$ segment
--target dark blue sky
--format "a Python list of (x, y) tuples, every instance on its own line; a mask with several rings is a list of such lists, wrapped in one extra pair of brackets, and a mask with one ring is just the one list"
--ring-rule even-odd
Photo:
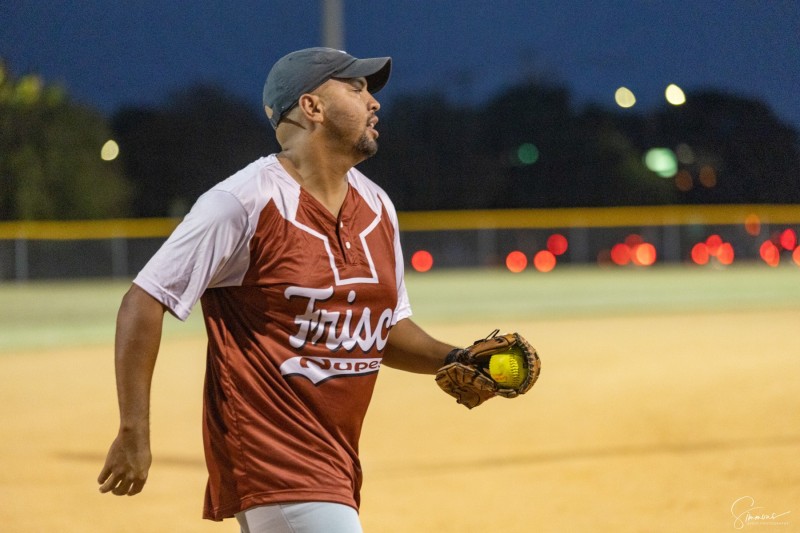
[[(634, 91), (638, 102), (632, 113), (662, 104), (664, 87), (674, 82), (688, 91), (709, 87), (766, 102), (781, 119), (800, 129), (800, 0), (638, 0), (560, 0), (556, 1), (512, 0), (385, 0), (345, 0), (346, 49), (356, 56), (391, 55), (395, 61), (392, 79), (380, 97), (389, 104), (397, 94), (439, 89), (454, 99), (480, 103), (502, 87), (533, 74), (569, 87), (578, 106), (590, 101), (612, 106), (615, 88), (623, 85)], [(45, 1), (1, 0), (0, 5), (0, 55), (16, 75), (37, 71), (49, 82), (61, 82), (75, 98), (110, 113), (123, 105), (161, 103), (170, 93), (197, 81), (216, 82), (260, 108), (261, 87), (270, 64), (292, 49), (320, 45), (319, 1), (315, 0), (163, 1), (55, 0)]]

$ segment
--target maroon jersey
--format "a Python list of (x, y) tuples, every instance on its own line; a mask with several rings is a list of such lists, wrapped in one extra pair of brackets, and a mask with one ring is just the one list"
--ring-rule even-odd
[(349, 189), (337, 218), (289, 176), (274, 155), (255, 162), (203, 195), (173, 234), (139, 274), (134, 282), (170, 308), (182, 320), (200, 298), (209, 339), (204, 400), (204, 440), (209, 479), (203, 516), (218, 520), (256, 505), (303, 501), (330, 501), (358, 507), (361, 481), (358, 441), (391, 326), (411, 314), (405, 289), (396, 213), (384, 191), (353, 168), (347, 175)]

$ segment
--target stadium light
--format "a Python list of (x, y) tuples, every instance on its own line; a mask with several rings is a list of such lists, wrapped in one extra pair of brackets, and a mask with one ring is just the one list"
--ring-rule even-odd
[(615, 100), (618, 105), (623, 108), (629, 108), (635, 106), (636, 100), (634, 93), (629, 89), (625, 87), (621, 87), (616, 90), (615, 95)]
[(674, 84), (667, 85), (665, 92), (665, 97), (668, 103), (672, 105), (677, 106), (684, 104), (686, 101), (685, 93), (680, 87)]
[(110, 139), (105, 143), (101, 149), (101, 158), (105, 161), (111, 161), (117, 158), (119, 154), (119, 146), (114, 140)]

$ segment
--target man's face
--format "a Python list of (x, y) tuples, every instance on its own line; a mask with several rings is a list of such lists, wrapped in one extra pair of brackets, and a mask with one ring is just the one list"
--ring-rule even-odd
[(346, 147), (352, 148), (355, 154), (362, 160), (375, 155), (378, 149), (377, 140), (379, 134), (375, 128), (378, 121), (376, 113), (381, 106), (368, 90), (367, 83), (364, 78), (355, 78), (351, 79), (332, 79), (326, 82), (320, 89), (319, 93), (325, 105), (325, 125), (332, 139), (339, 141)]

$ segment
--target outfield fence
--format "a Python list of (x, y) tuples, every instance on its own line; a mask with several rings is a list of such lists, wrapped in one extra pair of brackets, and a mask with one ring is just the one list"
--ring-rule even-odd
[[(800, 205), (727, 205), (723, 206), (676, 206), (405, 212), (399, 213), (404, 252), (410, 267), (419, 269), (436, 268), (509, 266), (509, 253), (518, 256), (515, 269), (533, 268), (540, 253), (550, 253), (550, 267), (567, 264), (648, 265), (652, 263), (698, 262), (711, 265), (726, 265), (733, 261), (759, 261), (771, 264), (800, 262), (796, 236), (800, 225)], [(0, 280), (66, 279), (75, 278), (130, 278), (141, 268), (181, 220), (171, 218), (153, 219), (121, 219), (90, 221), (34, 221), (0, 223)], [(724, 258), (715, 254), (719, 243), (724, 243), (731, 255)], [(647, 244), (647, 257), (637, 259), (634, 247)], [(772, 261), (764, 257), (765, 243), (773, 243)], [(708, 254), (696, 256), (697, 246), (706, 244)], [(427, 255), (428, 260), (416, 263), (417, 251)], [(553, 235), (560, 237), (554, 246)]]

